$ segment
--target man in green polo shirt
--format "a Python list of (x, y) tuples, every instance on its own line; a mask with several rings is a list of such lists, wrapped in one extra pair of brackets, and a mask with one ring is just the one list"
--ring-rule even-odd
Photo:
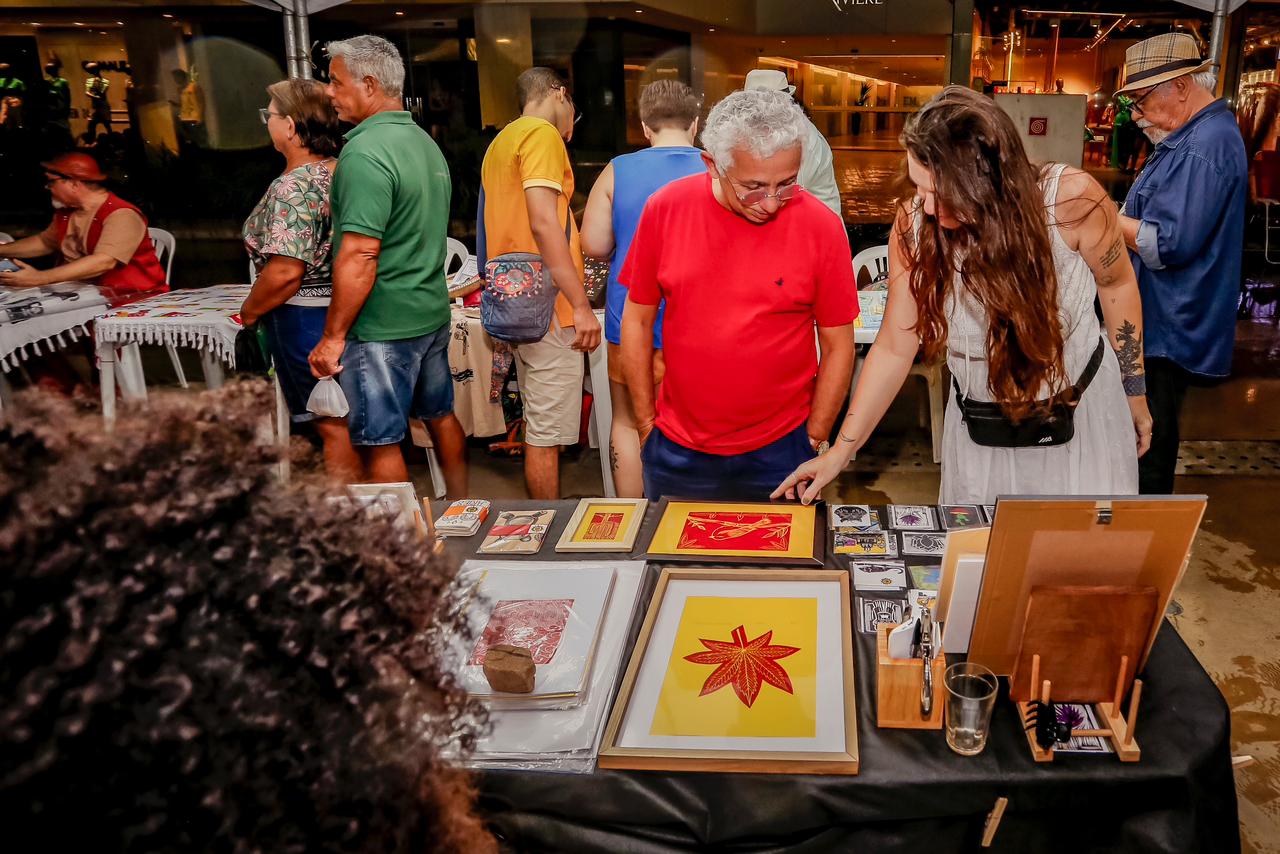
[(324, 332), (309, 359), (316, 377), (337, 376), (350, 407), (347, 419), (353, 443), (362, 454), (367, 482), (400, 482), (410, 480), (400, 447), (411, 417), (426, 421), (452, 498), (467, 494), (465, 435), (453, 412), (453, 390), (447, 355), (451, 317), (444, 272), (451, 185), (447, 164), (433, 139), (415, 124), (401, 102), (405, 68), (396, 47), (378, 36), (360, 36), (326, 45), (331, 60), (328, 93), (340, 118), (353, 124), (335, 172), (331, 195), (334, 240), (333, 289)]

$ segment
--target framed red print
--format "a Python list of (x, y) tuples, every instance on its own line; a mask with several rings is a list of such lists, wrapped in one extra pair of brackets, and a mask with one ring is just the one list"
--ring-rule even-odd
[(657, 527), (648, 549), (649, 558), (670, 561), (705, 561), (728, 560), (739, 563), (822, 565), (824, 537), (820, 519), (813, 505), (693, 501), (666, 499), (661, 507)]
[(632, 550), (642, 522), (647, 504), (647, 499), (605, 498), (593, 498), (580, 501), (556, 546), (556, 552), (584, 551), (589, 552), (628, 552)]

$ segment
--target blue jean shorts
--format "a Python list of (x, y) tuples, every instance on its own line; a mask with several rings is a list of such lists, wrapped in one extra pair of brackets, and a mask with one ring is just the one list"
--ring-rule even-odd
[(298, 423), (314, 420), (316, 416), (307, 410), (307, 402), (318, 380), (311, 373), (308, 357), (322, 336), (328, 308), (284, 304), (267, 313), (261, 318), (272, 360), (292, 421)]
[(409, 417), (430, 421), (452, 413), (454, 404), (453, 385), (448, 360), (448, 345), (452, 331), (451, 324), (447, 323), (434, 332), (413, 338), (390, 341), (347, 341), (338, 378), (350, 408), (347, 420), (352, 441), (355, 446), (379, 446), (399, 443), (407, 433)]
[(708, 500), (768, 501), (772, 491), (801, 464), (815, 456), (808, 438), (806, 424), (802, 423), (782, 437), (756, 450), (729, 456), (715, 455), (687, 448), (669, 439), (655, 427), (641, 450), (645, 496), (653, 501), (664, 496)]

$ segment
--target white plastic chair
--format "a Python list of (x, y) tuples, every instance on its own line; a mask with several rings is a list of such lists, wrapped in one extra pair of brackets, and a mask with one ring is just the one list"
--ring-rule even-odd
[[(174, 235), (166, 230), (155, 228), (149, 228), (148, 232), (153, 243), (158, 259), (165, 270), (165, 281), (171, 285), (171, 274), (173, 259), (176, 253), (176, 239)], [(180, 384), (184, 389), (189, 387), (180, 359), (175, 346), (167, 343), (166, 349)]]
[[(447, 279), (453, 275), (457, 268), (460, 268), (469, 256), (469, 252), (461, 241), (446, 237), (446, 244), (447, 248), (444, 268)], [(457, 265), (455, 268), (455, 260)]]
[[(864, 270), (869, 274), (869, 284), (865, 287), (873, 289), (884, 289), (887, 285), (889, 270), (889, 248), (887, 244), (880, 246), (875, 246), (862, 250), (853, 259), (853, 265), (856, 285), (861, 278)], [(879, 287), (874, 286), (882, 282)]]
[[(945, 405), (945, 387), (942, 363), (932, 365), (916, 362), (910, 369), (909, 376), (915, 376), (924, 380), (927, 387), (927, 412), (922, 410), (921, 416), (922, 426), (930, 427), (933, 458), (935, 463), (940, 463)], [(873, 246), (858, 253), (853, 260), (855, 283), (861, 279), (863, 271), (867, 272), (869, 279), (868, 289), (886, 288), (889, 272), (889, 249), (887, 245)], [(850, 394), (852, 394), (860, 377), (864, 361), (859, 359), (852, 380)]]

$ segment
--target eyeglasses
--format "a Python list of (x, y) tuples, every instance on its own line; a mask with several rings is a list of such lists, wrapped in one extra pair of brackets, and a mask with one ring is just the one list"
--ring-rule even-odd
[(722, 173), (722, 177), (729, 182), (734, 189), (735, 195), (744, 206), (755, 206), (761, 204), (769, 198), (774, 198), (780, 205), (792, 199), (803, 188), (797, 183), (792, 183), (779, 188), (776, 192), (770, 193), (763, 189), (752, 190), (745, 193), (737, 193), (737, 185), (726, 174)]
[(273, 112), (268, 108), (259, 108), (258, 112), (261, 120), (264, 125), (269, 124), (269, 119), (273, 116), (281, 118), (286, 117), (282, 114)]
[(572, 97), (568, 91), (567, 87), (560, 87), (571, 110), (574, 114), (573, 123), (575, 126), (584, 118), (584, 114), (578, 111), (575, 103)]
[(1157, 84), (1140, 97), (1133, 100), (1130, 106), (1130, 113), (1138, 112), (1145, 113), (1145, 109), (1142, 107), (1142, 103), (1159, 89), (1161, 84)]

